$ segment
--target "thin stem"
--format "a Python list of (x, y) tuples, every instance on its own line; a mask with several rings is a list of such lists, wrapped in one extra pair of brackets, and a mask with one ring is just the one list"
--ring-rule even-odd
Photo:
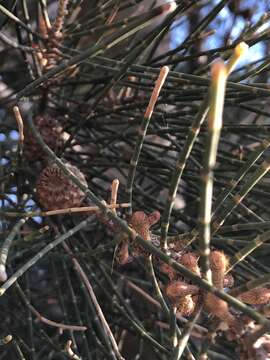
[(230, 262), (229, 266), (227, 270), (227, 273), (233, 269), (238, 263), (242, 261), (253, 251), (260, 246), (270, 238), (270, 230), (259, 235), (247, 245), (242, 249), (236, 253), (234, 255), (230, 260)]
[[(31, 217), (41, 216), (42, 217), (57, 215), (62, 214), (68, 214), (86, 212), (93, 212), (95, 213), (100, 212), (100, 208), (96, 206), (92, 206), (88, 207), (79, 207), (63, 209), (52, 210), (48, 211), (26, 212), (5, 212), (4, 215), (8, 217), (17, 217), (19, 216), (28, 218)], [(105, 204), (106, 208), (114, 210), (120, 208), (127, 208), (131, 205), (128, 203), (124, 203), (120, 204)]]
[(88, 225), (89, 219), (86, 219), (76, 226), (61, 236), (57, 238), (45, 247), (39, 252), (31, 259), (27, 262), (8, 279), (0, 288), (0, 296), (2, 296), (8, 288), (14, 284), (18, 279), (38, 261), (50, 251), (65, 240), (72, 236), (79, 231)]
[(40, 314), (30, 302), (18, 283), (19, 282), (16, 282), (16, 286), (19, 292), (19, 293), (23, 300), (26, 305), (30, 310), (37, 318), (40, 321), (47, 325), (65, 330), (78, 331), (86, 331), (88, 327), (84, 326), (81, 326), (64, 324), (53, 321), (48, 319)]
[(16, 236), (19, 232), (21, 227), (24, 225), (27, 220), (27, 218), (25, 219), (20, 219), (14, 226), (10, 233), (5, 240), (0, 250), (0, 282), (3, 282), (7, 280), (6, 265), (7, 260), (9, 251), (13, 241)]
[(135, 175), (137, 166), (141, 151), (144, 140), (154, 108), (159, 96), (162, 87), (164, 83), (169, 72), (169, 67), (165, 66), (161, 68), (160, 73), (156, 82), (147, 108), (145, 113), (141, 124), (138, 130), (138, 135), (137, 140), (133, 154), (130, 163), (129, 174), (128, 172), (126, 191), (131, 205), (129, 209), (129, 214), (132, 214), (132, 192)]
[(227, 73), (226, 75), (226, 68), (223, 62), (219, 61), (212, 66), (212, 83), (210, 93), (210, 102), (208, 120), (208, 134), (205, 153), (204, 153), (202, 174), (200, 179), (202, 180), (200, 202), (200, 209), (198, 222), (199, 224), (199, 246), (202, 276), (204, 278), (209, 282), (211, 282), (211, 274), (209, 262), (211, 231), (210, 227), (211, 219), (212, 200), (213, 192), (213, 172), (216, 162), (217, 152), (221, 129), (222, 127), (222, 118), (224, 102)]
[(92, 301), (96, 311), (97, 315), (99, 318), (105, 332), (109, 339), (115, 354), (118, 360), (124, 360), (122, 356), (119, 351), (118, 346), (116, 342), (109, 326), (98, 302), (92, 287), (85, 273), (76, 259), (73, 259), (74, 266), (76, 270), (82, 279), (84, 283)]
[(68, 340), (66, 344), (66, 345), (65, 349), (67, 353), (71, 360), (72, 359), (76, 360), (80, 360), (83, 359), (76, 354), (74, 352), (71, 348), (72, 344), (72, 340)]
[(175, 350), (175, 356), (173, 360), (176, 360), (180, 359), (188, 343), (190, 336), (192, 333), (193, 328), (198, 320), (200, 316), (202, 309), (202, 305), (195, 310), (195, 314), (193, 314), (192, 319), (188, 321), (185, 325), (181, 336), (178, 340), (177, 348)]

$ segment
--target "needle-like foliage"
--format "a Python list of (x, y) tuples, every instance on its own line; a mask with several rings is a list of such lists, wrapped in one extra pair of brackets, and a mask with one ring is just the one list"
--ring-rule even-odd
[(172, 359), (265, 359), (269, 357), (270, 305), (270, 268), (267, 261), (270, 252), (269, 121), (269, 3), (237, 0), (203, 1), (92, 0), (12, 1), (0, 4), (0, 266), (0, 359), (94, 359)]

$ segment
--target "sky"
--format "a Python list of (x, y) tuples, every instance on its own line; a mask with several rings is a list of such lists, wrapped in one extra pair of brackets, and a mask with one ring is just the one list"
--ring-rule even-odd
[[(222, 39), (225, 33), (229, 32), (231, 29), (231, 34), (230, 39), (233, 41), (237, 40), (242, 31), (245, 27), (245, 19), (239, 15), (233, 27), (233, 17), (227, 5), (220, 12), (218, 17), (210, 24), (208, 29), (215, 29), (216, 31), (215, 35), (210, 36), (204, 41), (202, 50), (208, 50), (219, 47), (223, 45)], [(251, 22), (252, 24), (256, 23), (259, 19), (266, 11), (270, 12), (270, 1), (256, 0), (246, 0), (241, 2), (240, 9), (244, 9), (251, 5), (252, 13)], [(172, 50), (179, 45), (186, 37), (188, 33), (188, 29), (187, 22), (181, 21), (181, 25), (174, 28), (170, 46)], [(258, 43), (251, 47), (246, 55), (238, 66), (239, 67), (251, 60), (254, 61), (261, 59), (264, 52), (264, 44)], [(206, 16), (213, 7), (221, 1), (216, 0), (211, 2), (211, 4), (206, 6), (201, 9), (201, 15), (202, 17)], [(270, 20), (266, 25), (270, 26)], [(260, 30), (262, 30), (266, 27), (261, 27)]]

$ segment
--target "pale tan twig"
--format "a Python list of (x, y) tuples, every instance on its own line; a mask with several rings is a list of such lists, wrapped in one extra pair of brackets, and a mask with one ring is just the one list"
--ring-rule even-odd
[(10, 335), (7, 335), (0, 339), (0, 346), (6, 345), (7, 344), (13, 339), (12, 335), (8, 334)]
[[(117, 199), (118, 190), (119, 186), (119, 181), (118, 179), (114, 179), (112, 183), (111, 192), (111, 198), (110, 205), (112, 206), (116, 205)], [(116, 210), (117, 209), (113, 208), (113, 211), (116, 215)]]
[(159, 76), (156, 82), (148, 105), (144, 115), (144, 118), (150, 119), (153, 112), (154, 108), (159, 96), (162, 86), (163, 86), (169, 72), (169, 67), (167, 66), (165, 66), (161, 68)]
[(50, 326), (62, 329), (62, 330), (79, 331), (86, 331), (88, 327), (84, 326), (72, 325), (60, 323), (50, 320), (40, 314), (35, 308), (29, 301), (26, 297), (18, 282), (16, 282), (16, 286), (22, 298), (26, 305), (32, 313), (36, 316), (39, 321)]
[[(92, 207), (78, 207), (63, 209), (52, 210), (48, 211), (36, 212), (5, 212), (4, 216), (11, 217), (19, 217), (17, 216), (26, 217), (30, 217), (41, 216), (41, 217), (57, 215), (62, 214), (69, 214), (81, 212), (98, 212), (100, 211), (99, 207), (95, 206), (90, 206)], [(106, 204), (107, 209), (126, 208), (130, 206), (130, 204), (128, 203), (123, 203), (119, 204), (112, 204), (108, 205)]]
[(67, 355), (71, 358), (69, 359), (80, 360), (82, 359), (76, 354), (75, 354), (71, 348), (72, 345), (72, 341), (70, 340), (68, 340), (66, 344), (66, 347), (65, 347)]
[(126, 193), (131, 204), (129, 211), (129, 215), (133, 214), (132, 213), (132, 193), (136, 170), (141, 151), (153, 111), (163, 85), (169, 72), (169, 66), (163, 66), (160, 71), (159, 75), (155, 83), (155, 85), (148, 105), (143, 118), (141, 124), (138, 129), (138, 135), (137, 140), (133, 154), (131, 159), (130, 164), (127, 181), (126, 189)]
[(17, 124), (19, 133), (19, 149), (21, 153), (22, 151), (22, 150), (24, 139), (24, 126), (22, 117), (18, 106), (14, 106), (13, 109), (13, 110)]

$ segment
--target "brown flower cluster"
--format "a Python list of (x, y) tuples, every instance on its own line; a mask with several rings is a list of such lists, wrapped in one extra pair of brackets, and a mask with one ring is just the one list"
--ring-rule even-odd
[[(167, 275), (170, 281), (165, 290), (166, 294), (172, 305), (176, 307), (178, 312), (180, 312), (184, 317), (190, 315), (193, 311), (186, 313), (182, 311), (183, 304), (185, 304), (188, 296), (191, 304), (190, 297), (193, 303), (189, 308), (194, 310), (198, 301), (198, 295), (202, 295), (205, 310), (210, 314), (215, 316), (228, 325), (228, 327), (236, 330), (239, 329), (239, 321), (235, 315), (229, 309), (228, 303), (209, 292), (202, 294), (200, 289), (196, 286), (189, 284), (188, 280), (184, 279), (184, 280), (168, 265), (162, 264), (160, 270)], [(221, 290), (234, 286), (234, 281), (232, 275), (226, 273), (228, 261), (224, 253), (218, 250), (212, 250), (209, 257), (212, 276), (212, 282), (215, 288)], [(236, 297), (240, 300), (250, 305), (260, 305), (268, 303), (270, 300), (270, 289), (266, 288), (256, 288), (247, 291)], [(198, 257), (195, 253), (191, 252), (180, 256), (179, 263), (198, 275), (200, 276), (200, 270), (198, 266)]]
[[(189, 279), (184, 278), (169, 265), (156, 259), (154, 259), (161, 272), (165, 274), (168, 278), (168, 284), (165, 286), (164, 291), (172, 306), (176, 308), (178, 313), (184, 316), (190, 316), (194, 311), (197, 305), (202, 302), (206, 311), (220, 320), (230, 332), (231, 337), (233, 333), (233, 338), (237, 338), (241, 333), (240, 328), (243, 332), (246, 330), (244, 325), (237, 315), (232, 312), (227, 302), (221, 299), (210, 292), (204, 292), (197, 286), (190, 283)], [(228, 259), (222, 251), (214, 250), (210, 254), (209, 259), (213, 286), (218, 289), (231, 288), (234, 286), (234, 280), (232, 274), (226, 274), (228, 266)], [(159, 212), (154, 212), (148, 216), (142, 211), (137, 211), (130, 217), (129, 224), (145, 241), (152, 241), (153, 237), (150, 230), (151, 226), (158, 222), (160, 216)], [(237, 296), (238, 299), (247, 304), (256, 306), (266, 304), (270, 302), (270, 289), (262, 287), (252, 289), (244, 292)], [(149, 253), (143, 249), (141, 245), (132, 240), (125, 239), (120, 245), (118, 253), (118, 262), (122, 265), (132, 260), (129, 254), (129, 244), (132, 248), (132, 253), (134, 257), (141, 256), (149, 257)], [(184, 252), (183, 250), (177, 254), (177, 261), (196, 275), (201, 276), (200, 268), (198, 264), (199, 260), (199, 256), (194, 252)]]
[[(160, 214), (157, 210), (149, 215), (146, 214), (142, 211), (135, 211), (132, 215), (129, 221), (129, 226), (133, 228), (143, 239), (147, 241), (151, 241), (152, 239), (151, 231), (150, 230), (151, 226), (158, 222), (160, 218)], [(132, 240), (130, 244), (130, 238), (126, 237), (122, 239), (119, 245), (116, 256), (116, 259), (119, 265), (124, 265), (129, 262), (131, 262), (133, 258), (129, 255), (129, 245), (133, 246), (132, 247), (132, 253), (134, 257), (145, 256), (149, 256), (149, 253), (139, 244), (136, 241)]]

